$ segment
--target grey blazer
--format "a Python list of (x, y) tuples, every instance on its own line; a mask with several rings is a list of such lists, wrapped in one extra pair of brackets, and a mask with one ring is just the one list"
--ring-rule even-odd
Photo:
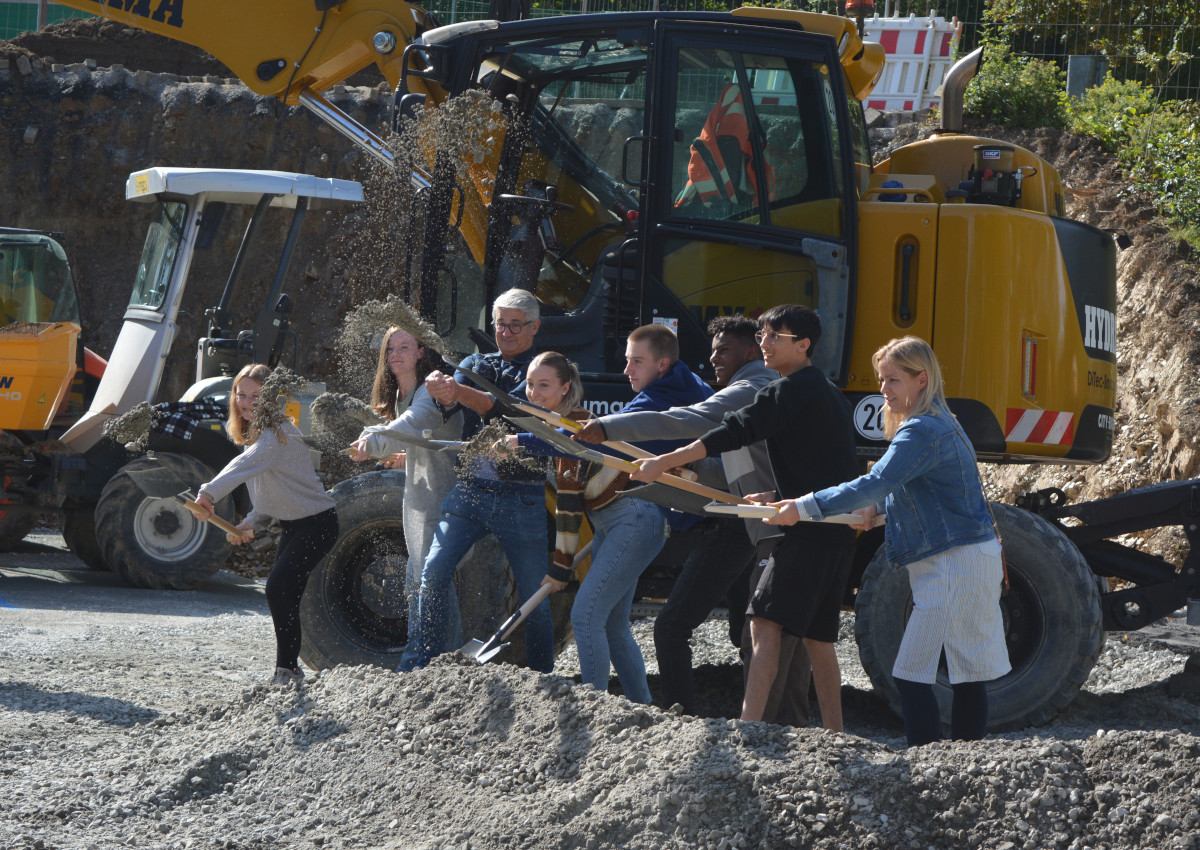
[[(674, 407), (664, 411), (644, 411), (612, 414), (599, 418), (609, 439), (630, 442), (655, 439), (697, 439), (722, 422), (725, 414), (746, 407), (761, 389), (779, 377), (777, 372), (768, 368), (759, 359), (746, 364), (736, 372), (729, 384), (707, 399), (686, 407)], [(722, 453), (718, 481), (712, 481), (713, 467), (700, 464), (695, 467), (701, 480), (714, 486), (728, 486), (730, 491), (740, 496), (758, 492), (773, 491), (776, 487), (765, 445), (761, 442), (735, 451)], [(778, 527), (769, 526), (757, 519), (746, 519), (747, 531), (753, 543), (782, 533)]]

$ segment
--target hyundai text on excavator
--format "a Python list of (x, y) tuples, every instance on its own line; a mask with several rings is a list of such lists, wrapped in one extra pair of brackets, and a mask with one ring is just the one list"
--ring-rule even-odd
[[(961, 133), (962, 92), (978, 68), (981, 50), (960, 61), (944, 85), (943, 129), (873, 167), (861, 103), (879, 77), (886, 57), (881, 46), (864, 42), (847, 18), (779, 9), (740, 8), (728, 13), (618, 13), (508, 22), (476, 21), (438, 27), (431, 15), (400, 0), (266, 0), (252, 4), (174, 0), (72, 0), (66, 4), (200, 46), (227, 64), (252, 91), (302, 105), (384, 163), (394, 156), (380, 136), (328, 102), (321, 93), (373, 62), (396, 94), (395, 115), (400, 127), (467, 97), (479, 118), (473, 155), (458, 162), (428, 138), (411, 178), (425, 236), (413, 286), (421, 309), (457, 347), (487, 343), (480, 331), (493, 296), (512, 286), (536, 291), (544, 312), (537, 345), (571, 355), (585, 374), (587, 404), (603, 414), (632, 395), (621, 373), (622, 338), (639, 324), (658, 320), (677, 328), (686, 365), (707, 375), (707, 319), (793, 301), (818, 309), (825, 329), (814, 362), (848, 394), (864, 464), (886, 450), (870, 354), (888, 338), (913, 333), (931, 341), (944, 368), (949, 400), (984, 462), (1095, 464), (1106, 460), (1113, 444), (1116, 368), (1116, 248), (1108, 233), (1064, 217), (1064, 187), (1056, 168), (1027, 149)], [(1180, 481), (1089, 504), (1067, 505), (1061, 491), (1028, 494), (1018, 506), (995, 504), (1012, 583), (1002, 602), (1013, 671), (990, 687), (993, 729), (1044, 722), (1073, 697), (1098, 657), (1104, 630), (1138, 629), (1198, 597), (1200, 487)], [(335, 488), (345, 527), (337, 547), (309, 585), (305, 611), (306, 659), (315, 664), (370, 661), (392, 665), (403, 647), (405, 622), (397, 596), (404, 574), (397, 471), (368, 473)], [(855, 604), (860, 656), (876, 687), (897, 706), (889, 673), (911, 601), (906, 578), (885, 562), (877, 531), (860, 535)], [(1193, 548), (1181, 569), (1109, 539), (1119, 534), (1168, 524), (1181, 524)], [(690, 539), (676, 534), (658, 561), (677, 564)], [(641, 591), (663, 596), (652, 566)]]

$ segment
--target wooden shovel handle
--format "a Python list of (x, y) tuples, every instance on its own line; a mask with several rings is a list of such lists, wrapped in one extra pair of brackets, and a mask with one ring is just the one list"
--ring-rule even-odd
[[(218, 515), (215, 514), (206, 520), (210, 522), (227, 533), (240, 536), (241, 532), (233, 525)], [(198, 518), (203, 519), (200, 514), (202, 509), (197, 502), (186, 499), (182, 499), (182, 504)]]
[[(746, 500), (724, 491), (706, 486), (688, 478), (667, 473), (662, 475), (656, 482), (706, 497), (712, 500), (729, 504), (749, 504)], [(537, 416), (548, 424), (576, 432), (580, 431), (583, 426), (577, 421), (548, 412), (532, 405), (527, 405), (515, 400), (514, 405), (524, 412)], [(620, 441), (604, 441), (602, 444), (637, 460), (655, 456), (631, 444)], [(636, 467), (628, 462), (605, 454), (603, 464), (627, 472), (636, 471)]]

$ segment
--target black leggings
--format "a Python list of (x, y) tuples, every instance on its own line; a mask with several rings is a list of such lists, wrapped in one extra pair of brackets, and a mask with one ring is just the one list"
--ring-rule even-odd
[[(940, 710), (931, 684), (918, 683), (893, 677), (900, 697), (908, 746), (919, 746), (941, 739), (941, 719)], [(951, 713), (951, 739), (956, 740), (980, 740), (985, 736), (988, 716), (988, 702), (985, 682), (967, 682), (952, 685), (953, 695)]]
[(301, 645), (300, 605), (309, 575), (320, 561), (329, 553), (337, 539), (339, 530), (338, 519), (335, 509), (331, 508), (324, 512), (297, 520), (280, 522), (283, 529), (278, 546), (274, 565), (267, 579), (265, 591), (277, 640), (276, 666), (299, 672), (298, 657)]

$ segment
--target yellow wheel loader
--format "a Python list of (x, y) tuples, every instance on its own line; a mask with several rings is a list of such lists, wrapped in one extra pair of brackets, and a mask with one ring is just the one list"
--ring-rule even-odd
[[(618, 13), (517, 21), (472, 21), (441, 27), (422, 9), (397, 0), (183, 4), (182, 0), (73, 1), (68, 4), (202, 47), (227, 64), (251, 90), (306, 108), (384, 164), (397, 160), (380, 135), (327, 102), (322, 92), (373, 62), (396, 93), (395, 119), (401, 130), (452, 108), (475, 119), (442, 148), (432, 134), (421, 135), (421, 154), (408, 164), (423, 241), (413, 283), (420, 308), (456, 346), (486, 345), (487, 304), (512, 286), (536, 292), (544, 312), (537, 345), (567, 353), (584, 371), (587, 404), (597, 413), (617, 411), (632, 394), (621, 372), (622, 341), (633, 327), (656, 320), (677, 329), (686, 365), (708, 375), (706, 320), (725, 312), (755, 315), (776, 303), (803, 303), (819, 311), (825, 330), (813, 359), (851, 401), (863, 464), (886, 450), (870, 354), (890, 338), (913, 333), (930, 341), (943, 365), (950, 404), (985, 462), (1100, 464), (1111, 453), (1116, 369), (1115, 244), (1107, 233), (1065, 217), (1063, 181), (1053, 166), (1027, 149), (961, 132), (962, 97), (982, 54), (962, 59), (945, 83), (943, 129), (873, 167), (861, 104), (885, 67), (883, 47), (862, 41), (850, 19), (813, 13), (746, 7), (727, 13)], [(1200, 554), (1194, 549), (1182, 571), (1109, 539), (1136, 527), (1178, 523), (1195, 539), (1200, 499), (1193, 484), (1134, 495), (1120, 504), (1065, 505), (1060, 493), (1029, 494), (1019, 506), (997, 505), (1013, 587), (1002, 600), (1013, 672), (989, 686), (993, 729), (1042, 722), (1073, 697), (1098, 657), (1104, 629), (1138, 629), (1200, 595)], [(385, 605), (373, 584), (372, 524), (397, 532), (381, 513), (354, 523), (310, 585), (305, 634), (334, 636), (309, 656), (321, 663), (349, 660), (394, 664), (405, 642), (397, 621), (376, 615)], [(861, 534), (855, 582), (859, 653), (876, 686), (897, 705), (889, 673), (910, 604), (908, 585), (884, 564), (877, 531)], [(643, 595), (665, 596), (665, 578), (693, 541), (676, 534), (644, 578)], [(1109, 592), (1107, 576), (1125, 578), (1128, 588)]]

